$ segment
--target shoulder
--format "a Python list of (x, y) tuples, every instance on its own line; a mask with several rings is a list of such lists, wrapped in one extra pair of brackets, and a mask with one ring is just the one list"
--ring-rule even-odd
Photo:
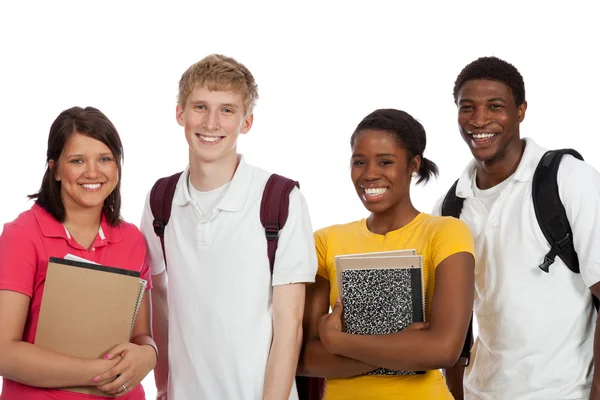
[(121, 232), (124, 237), (133, 238), (137, 238), (142, 236), (140, 230), (135, 224), (127, 222), (128, 221), (121, 220), (121, 221), (118, 226), (118, 227), (121, 231)]
[[(5, 251), (11, 251), (13, 250), (24, 251), (24, 246), (31, 246), (36, 247), (41, 236), (41, 230), (32, 208), (18, 215), (16, 219), (10, 222), (4, 224), (3, 230), (0, 235), (0, 247)], [(39, 209), (45, 213), (43, 209)]]
[(470, 235), (468, 227), (464, 221), (453, 217), (437, 216), (424, 213), (423, 224), (435, 234), (450, 237), (454, 235)]
[(326, 227), (319, 229), (315, 232), (315, 237), (322, 239), (326, 239), (329, 237), (337, 238), (338, 237), (342, 237), (350, 234), (354, 234), (360, 227), (364, 220), (360, 220), (342, 224), (337, 224)]

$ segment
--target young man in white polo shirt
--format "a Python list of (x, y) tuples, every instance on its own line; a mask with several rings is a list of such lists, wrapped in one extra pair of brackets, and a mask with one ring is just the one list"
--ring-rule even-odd
[[(599, 360), (599, 340), (594, 338), (597, 320), (590, 293), (600, 294), (600, 174), (589, 165), (569, 155), (563, 156), (558, 172), (559, 194), (573, 233), (573, 243), (579, 259), (580, 274), (572, 273), (558, 256), (547, 273), (538, 268), (551, 247), (538, 225), (532, 199), (532, 179), (536, 168), (545, 151), (530, 139), (521, 139), (519, 127), (525, 116), (527, 106), (523, 78), (513, 65), (494, 57), (483, 57), (467, 65), (455, 81), (454, 96), (458, 109), (459, 130), (474, 157), (459, 180), (456, 189), (456, 197), (465, 198), (459, 218), (467, 223), (474, 237), (476, 257), (476, 283), (474, 311), (479, 330), (471, 354), (470, 365), (465, 369), (457, 364), (447, 375), (455, 398), (463, 399), (463, 371), (464, 375), (464, 399), (513, 400), (599, 399), (600, 372), (593, 373), (593, 359)], [(441, 214), (442, 197), (434, 209), (435, 214)]]
[(226, 399), (297, 399), (294, 377), (300, 348), (306, 283), (314, 281), (317, 265), (312, 229), (305, 200), (296, 187), (290, 195), (288, 220), (280, 233), (273, 273), (271, 277), (265, 232), (259, 217), (263, 189), (271, 173), (247, 164), (237, 152), (237, 141), (240, 134), (246, 134), (252, 126), (254, 105), (258, 96), (256, 83), (249, 70), (232, 58), (219, 55), (211, 55), (191, 66), (180, 79), (176, 121), (183, 127), (189, 148), (189, 164), (177, 183), (169, 222), (164, 233), (168, 272), (165, 266), (160, 242), (152, 227), (152, 214), (147, 198), (141, 228), (149, 244), (153, 284), (153, 329), (159, 352), (159, 362), (155, 370), (159, 398), (173, 400)]

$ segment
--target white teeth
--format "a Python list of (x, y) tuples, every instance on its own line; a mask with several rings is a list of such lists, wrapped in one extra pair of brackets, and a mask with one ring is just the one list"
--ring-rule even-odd
[(367, 195), (371, 196), (375, 196), (380, 195), (386, 192), (387, 190), (387, 188), (365, 188), (364, 190)]
[(474, 134), (474, 133), (472, 134), (473, 138), (478, 139), (485, 139), (493, 137), (496, 134), (492, 133), (484, 133)]
[(199, 135), (200, 138), (204, 141), (211, 142), (215, 142), (221, 139), (221, 137), (215, 137), (205, 136)]
[(92, 190), (97, 189), (102, 185), (99, 183), (95, 183), (97, 184), (83, 184), (82, 186), (87, 189), (91, 189)]

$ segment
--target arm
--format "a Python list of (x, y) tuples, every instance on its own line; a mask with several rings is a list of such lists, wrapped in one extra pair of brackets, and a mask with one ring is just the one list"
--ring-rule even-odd
[(168, 307), (167, 276), (166, 269), (158, 275), (153, 275), (152, 304), (152, 323), (153, 335), (157, 345), (159, 357), (154, 370), (155, 382), (157, 390), (157, 396), (159, 397), (166, 394), (168, 389), (169, 368), (168, 357)]
[(353, 359), (342, 356), (329, 353), (321, 343), (319, 338), (318, 327), (319, 319), (329, 311), (329, 296), (330, 288), (329, 281), (317, 274), (315, 283), (307, 286), (306, 292), (307, 296), (303, 321), (305, 336), (303, 350), (300, 357), (297, 374), (303, 376), (308, 376), (334, 378), (346, 378), (360, 375), (375, 369), (377, 367)]
[[(431, 370), (451, 367), (457, 362), (462, 348), (472, 309), (474, 280), (474, 260), (471, 254), (461, 251), (446, 258), (436, 268), (434, 293), (428, 330), (406, 329), (398, 333), (386, 335), (353, 335), (344, 333), (337, 329), (332, 324), (322, 320), (319, 331), (322, 342), (331, 353), (356, 359), (374, 365), (396, 370)], [(340, 309), (337, 313), (341, 314), (341, 304), (338, 304)]]
[(273, 338), (268, 360), (264, 385), (263, 399), (287, 399), (290, 394), (295, 374), (302, 338), (302, 318), (305, 296), (305, 286), (302, 282), (294, 284), (273, 286)]
[[(455, 365), (450, 368), (445, 369), (444, 372), (448, 388), (453, 396), (455, 400), (464, 400), (464, 391), (463, 382), (465, 367), (461, 365), (458, 361)], [(471, 346), (474, 344), (471, 340)]]
[(58, 354), (44, 349), (27, 342), (23, 342), (22, 338), (30, 301), (29, 297), (23, 294), (6, 290), (0, 290), (0, 355), (0, 376), (30, 386), (46, 388), (53, 388), (73, 386), (88, 386), (93, 385), (93, 377), (113, 366), (117, 361), (95, 360), (84, 360)]
[[(577, 254), (582, 278), (593, 294), (598, 297), (600, 293), (600, 247), (596, 244), (600, 242), (600, 184), (600, 174), (588, 164), (568, 155), (562, 159), (558, 172), (558, 178), (559, 194), (573, 232), (573, 244)], [(594, 368), (590, 398), (594, 400), (600, 400), (600, 345), (599, 318), (597, 318), (594, 339)]]

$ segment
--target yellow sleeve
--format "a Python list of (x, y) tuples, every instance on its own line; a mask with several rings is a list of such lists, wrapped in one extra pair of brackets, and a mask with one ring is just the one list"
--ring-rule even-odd
[(436, 267), (446, 258), (454, 254), (462, 252), (466, 252), (475, 256), (473, 239), (470, 231), (467, 225), (461, 220), (451, 217), (442, 217), (436, 234), (432, 244), (432, 258), (434, 267)]
[(324, 228), (315, 232), (314, 237), (316, 249), (318, 265), (317, 274), (325, 279), (329, 281), (329, 274), (327, 270), (327, 266), (326, 262), (327, 258), (327, 238), (328, 228)]

